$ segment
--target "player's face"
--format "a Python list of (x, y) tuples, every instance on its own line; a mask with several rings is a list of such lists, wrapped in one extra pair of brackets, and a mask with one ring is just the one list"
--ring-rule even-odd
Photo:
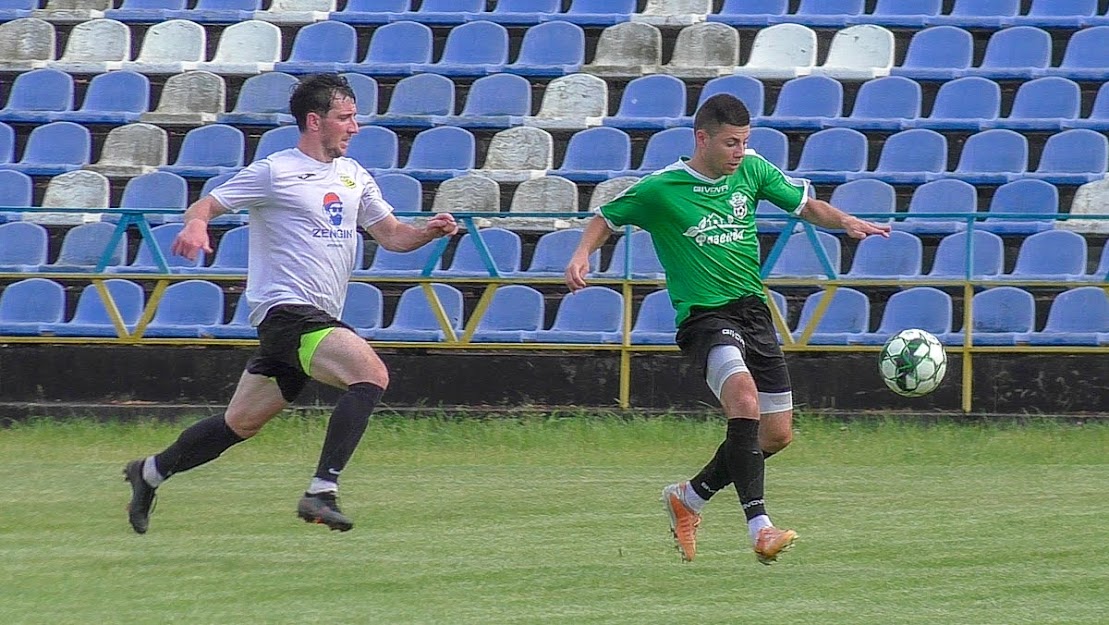
[(358, 125), (355, 118), (357, 111), (354, 101), (349, 98), (337, 96), (332, 102), (331, 107), (326, 116), (320, 117), (319, 130), (320, 140), (326, 156), (333, 159), (344, 156), (347, 150), (351, 137), (359, 132)]
[(750, 126), (736, 126), (725, 124), (710, 131), (703, 129), (696, 131), (697, 149), (703, 152), (703, 163), (712, 171), (708, 172), (715, 177), (733, 174), (739, 166), (743, 158), (751, 131)]

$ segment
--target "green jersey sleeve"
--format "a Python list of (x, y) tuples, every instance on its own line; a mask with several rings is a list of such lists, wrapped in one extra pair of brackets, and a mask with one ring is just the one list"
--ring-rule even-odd
[(757, 169), (759, 177), (757, 200), (766, 199), (776, 206), (791, 214), (797, 213), (807, 200), (809, 181), (804, 179), (793, 178), (786, 175), (778, 168), (761, 157), (757, 157)]
[(641, 220), (645, 217), (646, 195), (644, 186), (641, 180), (629, 187), (614, 199), (596, 208), (595, 212), (607, 221), (610, 227), (617, 230), (626, 225), (642, 227)]

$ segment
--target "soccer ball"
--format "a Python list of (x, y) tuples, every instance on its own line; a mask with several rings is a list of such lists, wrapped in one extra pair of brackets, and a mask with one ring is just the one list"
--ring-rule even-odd
[(907, 329), (896, 334), (886, 342), (881, 351), (878, 364), (879, 373), (886, 385), (897, 394), (908, 397), (919, 397), (934, 391), (942, 381), (946, 372), (947, 360), (945, 351), (942, 345), (934, 335), (919, 329)]

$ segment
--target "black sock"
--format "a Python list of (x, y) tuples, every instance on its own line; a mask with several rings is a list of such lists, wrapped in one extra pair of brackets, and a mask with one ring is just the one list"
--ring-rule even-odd
[(762, 452), (764, 460), (764, 461), (768, 459), (777, 453), (779, 452), (774, 451), (768, 451), (764, 449)]
[(725, 440), (718, 448), (714, 456), (690, 482), (691, 488), (703, 499), (707, 501), (716, 493), (731, 484), (731, 480), (728, 470), (728, 466), (725, 460), (725, 449), (727, 444)]
[(764, 459), (758, 443), (758, 434), (759, 424), (757, 420), (738, 418), (728, 420), (725, 460), (747, 519), (766, 514), (764, 498)]
[(384, 393), (384, 389), (371, 383), (365, 382), (351, 385), (348, 391), (338, 401), (329, 422), (315, 477), (319, 479), (337, 483), (341, 472), (353, 454), (367, 426), (371, 414)]
[(189, 470), (215, 459), (232, 446), (245, 440), (233, 431), (227, 424), (223, 415), (217, 415), (198, 422), (184, 430), (175, 442), (159, 454), (154, 456), (155, 466), (160, 475), (167, 478), (174, 474)]

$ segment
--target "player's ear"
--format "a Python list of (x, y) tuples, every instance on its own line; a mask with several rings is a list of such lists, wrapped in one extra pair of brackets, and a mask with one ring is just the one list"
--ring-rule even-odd
[(312, 112), (308, 112), (306, 116), (306, 128), (310, 130), (319, 130), (322, 119), (318, 113)]

